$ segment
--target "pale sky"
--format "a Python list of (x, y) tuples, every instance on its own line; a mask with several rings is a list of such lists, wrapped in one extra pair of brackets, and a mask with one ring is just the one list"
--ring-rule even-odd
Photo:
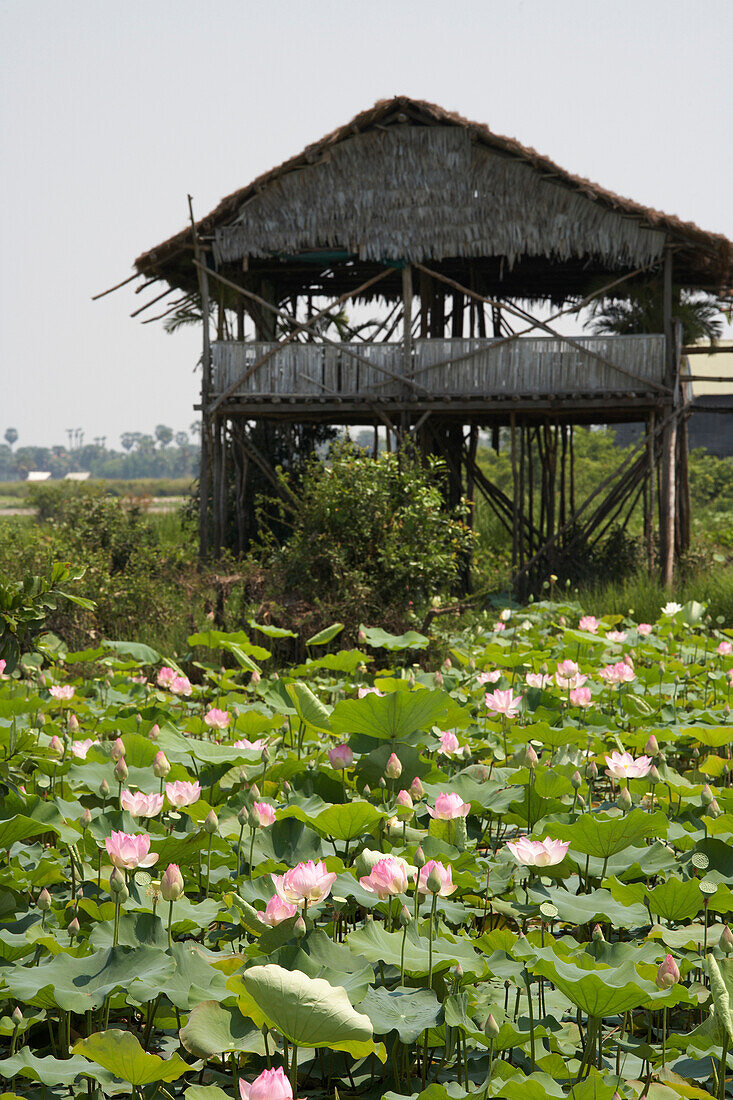
[(198, 385), (193, 369), (201, 346), (198, 332), (167, 336), (159, 324), (143, 326), (128, 315), (147, 298), (127, 288), (93, 304), (91, 296), (128, 276), (135, 257), (185, 225), (189, 191), (200, 217), (223, 197), (381, 99), (399, 94), (430, 100), (520, 141), (611, 190), (733, 238), (733, 0), (467, 0), (452, 4), (434, 0), (307, 0), (256, 3), (246, 0), (0, 0), (0, 123), (3, 190), (0, 205), (0, 434), (14, 425), (21, 445), (65, 443), (67, 427), (83, 427), (87, 441), (101, 434), (116, 448), (123, 430), (150, 432), (161, 421), (179, 430), (191, 424)]

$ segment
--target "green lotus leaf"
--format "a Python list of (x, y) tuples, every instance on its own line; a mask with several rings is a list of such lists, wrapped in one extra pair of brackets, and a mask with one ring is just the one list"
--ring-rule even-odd
[(184, 1096), (185, 1100), (231, 1100), (231, 1097), (218, 1086), (214, 1085), (191, 1085), (184, 1092)]
[(344, 673), (352, 675), (360, 665), (373, 662), (374, 658), (357, 649), (342, 650), (334, 654), (328, 654), (316, 659), (310, 659), (303, 664), (293, 667), (290, 671), (293, 676), (307, 675), (320, 669)]
[(697, 879), (683, 880), (676, 876), (672, 876), (646, 893), (646, 898), (651, 912), (676, 923), (690, 920), (698, 914), (703, 907), (704, 898), (700, 890), (700, 885)]
[(407, 649), (423, 649), (429, 644), (429, 638), (415, 631), (409, 631), (398, 636), (389, 633), (378, 627), (367, 627), (362, 624), (359, 629), (367, 644), (375, 648), (382, 648), (392, 651), (399, 651)]
[(312, 821), (313, 826), (324, 835), (342, 841), (349, 841), (372, 831), (377, 823), (387, 817), (386, 813), (377, 809), (371, 802), (359, 800), (331, 806), (319, 813)]
[(293, 682), (286, 685), (287, 693), (299, 718), (314, 729), (327, 732), (331, 730), (331, 724), (329, 710), (313, 693), (307, 685), (297, 682)]
[(574, 851), (604, 859), (620, 852), (644, 838), (665, 836), (668, 826), (666, 815), (660, 811), (650, 814), (641, 809), (635, 809), (625, 814), (612, 814), (587, 813), (580, 816), (576, 822), (570, 825), (548, 825), (547, 833), (554, 839), (569, 840)]
[(98, 1032), (76, 1043), (72, 1052), (76, 1055), (81, 1055), (107, 1070), (115, 1076), (137, 1087), (155, 1082), (176, 1080), (190, 1069), (189, 1065), (176, 1054), (165, 1060), (157, 1055), (145, 1052), (138, 1039), (128, 1031), (110, 1029), (103, 1032)]
[(298, 944), (290, 943), (278, 950), (271, 960), (289, 970), (299, 970), (313, 978), (322, 978), (334, 986), (342, 986), (346, 991), (353, 1006), (360, 1004), (374, 980), (374, 970), (363, 956), (355, 955), (347, 945), (333, 942), (322, 929), (316, 929)]
[(527, 967), (535, 974), (547, 978), (579, 1008), (590, 1016), (601, 1018), (630, 1010), (646, 1004), (657, 996), (659, 992), (654, 984), (641, 978), (630, 961), (616, 967), (594, 967), (592, 959), (587, 957), (588, 968), (579, 966), (555, 956), (548, 948), (535, 961), (528, 960)]
[(8, 850), (17, 842), (51, 831), (53, 827), (42, 821), (34, 820), (22, 814), (19, 814), (8, 820), (0, 821), (0, 850)]
[(332, 986), (323, 979), (311, 978), (301, 972), (290, 972), (275, 964), (254, 967), (228, 982), (228, 987), (238, 993), (238, 1003), (241, 1011), (252, 1018), (257, 1026), (268, 1023), (298, 1047), (326, 1047), (347, 1052), (357, 1059), (379, 1050), (374, 1045), (371, 1020), (353, 1008), (344, 989)]
[(369, 694), (360, 699), (343, 700), (335, 706), (331, 716), (331, 726), (333, 734), (345, 736), (360, 734), (381, 740), (401, 741), (406, 739), (416, 732), (426, 730), (436, 724), (440, 725), (452, 703), (450, 697), (440, 690), (419, 689), (411, 691), (398, 691), (382, 696)]
[(425, 1029), (437, 1026), (441, 1017), (441, 1006), (435, 993), (431, 990), (422, 990), (408, 989), (402, 987), (389, 991), (382, 987), (370, 989), (359, 1007), (370, 1017), (375, 1034), (385, 1035), (396, 1029), (401, 1041), (406, 1044), (414, 1042)]
[(344, 628), (344, 623), (336, 622), (316, 633), (306, 640), (305, 646), (314, 646), (327, 644), (341, 633)]
[(187, 1023), (180, 1031), (181, 1042), (185, 1049), (198, 1058), (209, 1058), (215, 1055), (236, 1052), (264, 1055), (265, 1047), (262, 1032), (250, 1019), (242, 1015), (236, 1006), (225, 1006), (214, 1000), (209, 1000), (198, 1003), (190, 1013)]
[(87, 1060), (79, 1056), (74, 1056), (64, 1059), (59, 1059), (53, 1056), (39, 1057), (33, 1054), (27, 1045), (11, 1057), (0, 1061), (0, 1078), (10, 1080), (17, 1075), (39, 1082), (47, 1087), (70, 1086), (81, 1076), (96, 1079), (102, 1086), (112, 1084), (112, 1075), (91, 1066)]
[[(373, 921), (347, 935), (347, 943), (355, 953), (362, 954), (372, 963), (381, 963), (399, 967), (402, 955), (403, 932), (387, 933), (383, 926)], [(433, 941), (433, 972), (437, 973), (460, 963), (465, 973), (477, 976), (482, 975), (486, 969), (484, 960), (467, 939), (441, 932)], [(404, 968), (411, 977), (423, 977), (429, 973), (429, 942), (427, 936), (421, 936), (413, 922), (408, 928), (405, 938)]]
[(733, 993), (733, 959), (726, 958), (717, 961), (712, 953), (709, 953), (706, 960), (711, 992), (715, 1009), (716, 1023), (726, 1029), (729, 1039), (733, 1040), (733, 1017), (731, 997)]

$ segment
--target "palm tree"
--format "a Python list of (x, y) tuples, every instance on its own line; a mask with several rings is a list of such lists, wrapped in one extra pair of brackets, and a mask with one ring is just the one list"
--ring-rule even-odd
[[(595, 318), (592, 328), (593, 333), (602, 335), (609, 334), (622, 335), (646, 333), (662, 333), (664, 329), (664, 315), (663, 298), (658, 283), (650, 281), (638, 285), (626, 300), (599, 299), (593, 311)], [(682, 345), (693, 345), (706, 340), (714, 345), (723, 333), (723, 324), (720, 305), (715, 298), (677, 289), (674, 297), (673, 318), (682, 324)]]
[(11, 449), (18, 438), (18, 433), (16, 429), (12, 427), (8, 427), (5, 432), (4, 437)]

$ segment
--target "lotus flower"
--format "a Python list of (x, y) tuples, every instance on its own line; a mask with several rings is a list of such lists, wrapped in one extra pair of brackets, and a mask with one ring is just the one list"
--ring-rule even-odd
[(669, 989), (679, 981), (680, 977), (679, 969), (672, 955), (668, 953), (662, 962), (661, 962), (656, 975), (655, 982), (660, 990), (665, 990)]
[(439, 737), (440, 743), (440, 750), (443, 755), (450, 756), (456, 754), (460, 749), (460, 745), (458, 740), (454, 733), (446, 731), (447, 732), (441, 732)]
[(623, 631), (611, 630), (606, 633), (605, 638), (609, 641), (621, 644), (627, 639), (627, 633)]
[(564, 858), (569, 847), (569, 842), (564, 842), (546, 837), (544, 841), (533, 841), (521, 836), (518, 840), (507, 842), (506, 846), (518, 863), (524, 866), (539, 867), (553, 866), (561, 862)]
[(586, 708), (592, 705), (592, 699), (590, 689), (582, 686), (570, 690), (569, 697), (571, 704), (582, 708)]
[(276, 819), (276, 812), (274, 808), (267, 803), (260, 801), (253, 802), (253, 811), (259, 819), (259, 823), (260, 827), (267, 827), (273, 825)]
[(590, 633), (597, 634), (599, 627), (599, 622), (596, 617), (589, 615), (584, 615), (579, 621), (579, 629)]
[(385, 776), (390, 779), (398, 779), (402, 773), (402, 765), (398, 756), (393, 751), (388, 758), (385, 769)]
[(149, 853), (151, 839), (148, 834), (140, 834), (134, 835), (113, 831), (110, 837), (105, 839), (105, 844), (108, 855), (113, 865), (120, 869), (134, 870), (139, 867), (151, 867), (159, 858), (157, 854)]
[(239, 1088), (241, 1100), (292, 1100), (293, 1095), (291, 1086), (282, 1068), (265, 1070), (250, 1084), (239, 1078)]
[(384, 693), (378, 690), (376, 687), (360, 686), (358, 689), (358, 698), (363, 698), (368, 695), (373, 694), (383, 698)]
[(513, 717), (521, 705), (522, 697), (520, 696), (515, 697), (511, 689), (504, 691), (498, 690), (492, 693), (485, 694), (485, 703), (490, 712), (494, 716), (500, 714), (509, 717)]
[(724, 640), (719, 643), (719, 644), (716, 650), (717, 655), (725, 656), (730, 655), (733, 651), (733, 645), (730, 641)]
[(551, 675), (539, 673), (527, 673), (525, 679), (526, 682), (529, 687), (533, 688), (544, 689), (554, 681)]
[(266, 741), (261, 738), (251, 741), (245, 738), (243, 738), (233, 743), (232, 747), (244, 750), (253, 751), (261, 751), (266, 745)]
[(666, 616), (673, 616), (682, 610), (682, 605), (673, 601), (669, 601), (661, 610), (661, 613)]
[(414, 806), (413, 798), (408, 790), (402, 789), (404, 790), (400, 790), (396, 798), (396, 804), (404, 809), (413, 810)]
[(409, 887), (409, 879), (415, 877), (416, 868), (411, 868), (403, 858), (388, 856), (374, 864), (369, 875), (359, 879), (360, 883), (368, 892), (376, 894), (380, 900), (406, 893)]
[(50, 752), (59, 755), (64, 755), (64, 744), (60, 738), (55, 734), (51, 739), (48, 747)]
[(86, 757), (90, 748), (100, 742), (90, 739), (84, 739), (86, 740), (72, 741), (70, 745), (72, 754), (77, 758), (84, 760)]
[[(420, 869), (418, 888), (419, 894), (435, 893), (442, 897), (447, 897), (454, 893), (457, 887), (452, 881), (452, 871), (450, 866), (446, 867), (439, 861), (430, 860)], [(434, 871), (434, 879), (438, 879), (440, 884), (439, 889), (434, 891), (428, 889), (427, 881)]]
[(129, 790), (122, 790), (120, 797), (121, 807), (135, 817), (153, 817), (158, 815), (163, 807), (165, 797), (161, 794), (153, 794), (147, 795), (139, 791), (134, 793)]
[(334, 770), (344, 770), (352, 766), (354, 759), (354, 754), (350, 747), (346, 744), (341, 744), (331, 748), (328, 752), (328, 758), (331, 765)]
[(638, 633), (643, 636), (647, 636), (652, 633), (653, 628), (651, 624), (645, 623), (639, 623), (636, 629)]
[(174, 669), (164, 665), (159, 671), (157, 677), (157, 684), (162, 687), (169, 688), (178, 675)]
[(330, 893), (336, 874), (328, 872), (326, 865), (322, 860), (316, 863), (311, 860), (301, 863), (281, 876), (270, 874), (277, 894), (283, 901), (300, 906), (306, 903), (315, 904), (325, 899)]
[(161, 879), (161, 894), (164, 900), (169, 901), (176, 901), (184, 894), (184, 882), (178, 864), (169, 864)]
[(607, 775), (617, 779), (643, 778), (651, 769), (653, 762), (648, 756), (644, 755), (634, 759), (630, 753), (614, 751), (611, 755), (605, 757), (607, 765)]
[(189, 680), (186, 676), (175, 676), (169, 686), (172, 693), (177, 695), (188, 696), (192, 695), (192, 686)]
[(505, 623), (500, 620), (493, 625), (493, 631), (498, 633), (503, 632), (506, 628)]
[(599, 670), (599, 676), (609, 684), (618, 684), (633, 681), (636, 677), (634, 670), (627, 662), (622, 661), (615, 664), (606, 666)]
[(284, 901), (275, 893), (268, 901), (264, 912), (258, 912), (257, 917), (262, 923), (274, 928), (281, 923), (295, 915), (298, 911), (297, 906)]
[(71, 685), (54, 685), (49, 688), (50, 695), (55, 699), (61, 701), (68, 701), (72, 699), (74, 695), (74, 687)]
[(210, 708), (208, 712), (204, 715), (204, 723), (210, 728), (223, 730), (228, 727), (230, 720), (230, 716), (227, 711), (214, 708)]
[(490, 671), (484, 671), (478, 674), (477, 679), (478, 684), (482, 685), (486, 683), (495, 683), (499, 681), (502, 675), (501, 670), (492, 670)]
[(435, 808), (427, 807), (428, 812), (431, 817), (438, 820), (453, 820), (460, 817), (466, 818), (470, 811), (470, 803), (464, 803), (459, 795), (454, 792), (449, 793), (442, 793), (437, 796)]
[(0, 659), (0, 679), (4, 679), (5, 675), (4, 671), (7, 663), (5, 659)]
[(171, 805), (177, 808), (181, 808), (193, 804), (200, 798), (201, 792), (201, 788), (198, 780), (190, 782), (180, 780), (172, 783), (166, 783), (165, 788), (165, 793), (168, 800)]

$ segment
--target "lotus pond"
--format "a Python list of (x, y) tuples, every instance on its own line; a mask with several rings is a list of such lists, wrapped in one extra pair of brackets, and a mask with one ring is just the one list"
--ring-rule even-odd
[(3, 798), (0, 813), (0, 1027), (6, 1095), (268, 1100), (310, 1097), (505, 1097), (511, 1100), (725, 1096), (733, 1035), (733, 808), (730, 697), (733, 678), (733, 632), (711, 622), (701, 604), (669, 605), (653, 625), (618, 616), (597, 620), (573, 604), (542, 602), (440, 640), (449, 657), (434, 661), (435, 639), (363, 627), (357, 649), (339, 649), (339, 624), (308, 641), (306, 663), (268, 673), (284, 630), (253, 623), (247, 632), (194, 634), (189, 661), (179, 665), (143, 645), (111, 641), (79, 654), (48, 638), (0, 681)]

